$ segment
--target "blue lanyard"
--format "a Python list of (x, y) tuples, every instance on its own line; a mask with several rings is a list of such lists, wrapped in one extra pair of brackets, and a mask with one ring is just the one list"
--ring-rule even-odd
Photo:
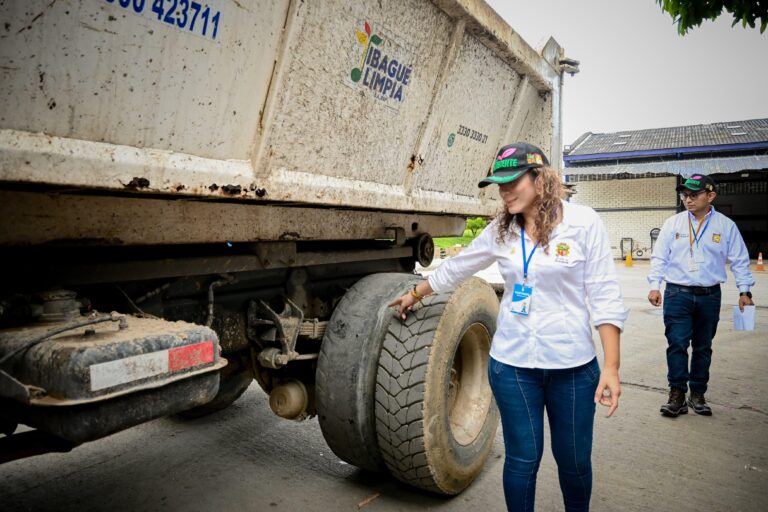
[(523, 264), (523, 285), (526, 284), (528, 272), (528, 268), (536, 249), (539, 246), (538, 241), (528, 257), (526, 257), (525, 238), (524, 228), (521, 226), (521, 232)]
[(690, 212), (688, 217), (689, 223), (690, 233), (693, 239), (690, 243), (691, 249), (694, 242), (698, 248), (699, 242), (710, 222), (711, 217), (707, 218), (702, 229), (700, 222), (699, 227), (700, 230), (697, 236), (696, 231), (693, 226), (691, 219), (691, 215)]

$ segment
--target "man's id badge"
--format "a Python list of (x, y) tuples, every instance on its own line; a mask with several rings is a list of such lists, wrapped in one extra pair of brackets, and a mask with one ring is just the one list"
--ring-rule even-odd
[(701, 264), (705, 263), (705, 258), (704, 251), (700, 249), (697, 248), (694, 252), (694, 253), (693, 257), (697, 264)]
[(689, 257), (688, 262), (688, 271), (695, 272), (699, 270), (699, 265), (695, 258), (693, 257)]
[(511, 306), (511, 312), (517, 314), (528, 316), (530, 309), (530, 299), (533, 290), (532, 287), (528, 287), (518, 283), (514, 285)]

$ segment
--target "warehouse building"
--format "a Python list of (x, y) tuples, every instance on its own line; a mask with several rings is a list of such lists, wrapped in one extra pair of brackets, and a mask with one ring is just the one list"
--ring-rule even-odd
[(585, 133), (572, 144), (564, 148), (564, 177), (566, 184), (574, 190), (571, 202), (592, 206), (601, 215), (608, 229), (615, 258), (625, 258), (631, 251), (633, 258), (648, 259), (657, 235), (665, 219), (683, 209), (674, 187), (684, 179), (698, 173), (711, 175), (718, 184), (718, 194), (714, 207), (735, 221), (745, 240), (752, 258), (757, 257), (758, 252), (768, 253), (768, 118), (710, 124), (605, 133)]

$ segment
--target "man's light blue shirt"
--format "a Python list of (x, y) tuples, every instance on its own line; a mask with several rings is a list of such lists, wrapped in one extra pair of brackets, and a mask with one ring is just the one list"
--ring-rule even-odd
[[(651, 261), (651, 271), (648, 278), (651, 290), (659, 290), (662, 279), (667, 282), (687, 286), (712, 286), (727, 281), (725, 265), (729, 263), (740, 292), (748, 292), (755, 282), (749, 268), (750, 261), (746, 245), (734, 221), (712, 208), (700, 225), (688, 210), (677, 214), (665, 221), (653, 250)], [(698, 269), (694, 271), (689, 270), (689, 262), (692, 250)], [(698, 242), (691, 243), (691, 230), (689, 219), (697, 236)]]

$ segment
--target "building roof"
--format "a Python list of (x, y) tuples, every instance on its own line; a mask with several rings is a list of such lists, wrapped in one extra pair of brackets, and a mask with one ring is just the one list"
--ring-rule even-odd
[[(578, 161), (609, 158), (641, 158), (649, 156), (678, 155), (684, 153), (703, 153), (717, 151), (731, 151), (768, 149), (768, 118), (676, 127), (624, 131), (612, 133), (585, 133), (572, 144), (564, 156), (566, 163)], [(586, 155), (597, 155), (593, 159)]]
[(737, 156), (718, 158), (703, 158), (679, 159), (645, 162), (621, 161), (606, 165), (582, 165), (566, 167), (562, 173), (567, 176), (584, 175), (611, 175), (634, 174), (664, 174), (679, 175), (686, 178), (696, 174), (730, 174), (744, 171), (768, 169), (768, 155), (751, 155), (749, 156)]

